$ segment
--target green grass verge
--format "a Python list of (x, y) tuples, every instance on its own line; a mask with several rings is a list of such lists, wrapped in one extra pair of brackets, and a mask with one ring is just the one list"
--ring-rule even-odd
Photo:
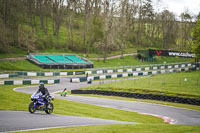
[(40, 71), (43, 70), (43, 69), (33, 64), (26, 60), (18, 60), (16, 61), (0, 61), (0, 70), (17, 70), (24, 71), (22, 70), (27, 71), (36, 70)]
[(187, 62), (192, 62), (195, 60), (187, 58), (182, 58), (166, 57), (156, 57), (156, 60), (153, 62), (142, 62), (136, 59), (134, 58), (136, 57), (131, 56), (127, 56), (123, 58), (124, 59), (118, 58), (106, 60), (105, 64), (101, 59), (101, 61), (91, 60), (94, 64), (95, 69), (96, 68), (103, 67), (109, 67), (124, 66), (137, 65), (141, 65), (158, 64), (163, 64), (164, 60), (166, 63), (170, 63)]
[[(94, 53), (85, 54), (85, 53), (78, 52), (69, 50), (70, 49), (59, 49), (51, 48), (47, 48), (43, 50), (39, 53), (52, 53), (57, 54), (55, 53), (61, 54), (59, 53), (68, 54), (74, 54), (85, 57), (92, 58), (98, 58), (98, 54)], [(24, 57), (28, 55), (28, 53), (27, 52), (19, 49), (14, 48), (12, 51), (14, 51), (14, 53), (0, 53), (0, 58), (7, 58)], [(124, 49), (124, 54), (132, 53), (136, 53), (137, 52), (137, 48), (126, 48), (128, 49)], [(121, 51), (114, 51), (110, 53), (109, 52), (108, 57), (118, 55), (122, 54), (121, 53)], [(103, 56), (101, 53), (100, 57), (103, 58)], [(143, 47), (142, 49), (144, 49)]]
[(53, 129), (42, 130), (32, 131), (28, 131), (26, 132), (33, 133), (41, 133), (39, 132), (46, 133), (64, 133), (62, 132), (69, 133), (199, 133), (200, 127), (200, 126), (194, 126), (176, 125), (157, 125), (151, 124), (153, 125), (147, 124), (143, 124), (139, 125), (106, 125), (92, 126), (74, 127), (61, 128)]
[(17, 48), (14, 48), (10, 50), (15, 52), (13, 53), (0, 53), (0, 58), (10, 58), (21, 57), (25, 57), (27, 54), (27, 52)]
[[(200, 126), (193, 126), (173, 125), (165, 124), (161, 119), (150, 116), (142, 115), (132, 112), (114, 109), (102, 107), (91, 105), (73, 102), (62, 100), (56, 99), (53, 102), (55, 108), (54, 113), (59, 114), (79, 116), (93, 117), (98, 118), (117, 120), (135, 122), (140, 122), (145, 124), (137, 125), (110, 125), (90, 126), (74, 127), (60, 128), (43, 130), (27, 131), (28, 132), (35, 133), (40, 132), (49, 133), (54, 132), (58, 133), (62, 132), (71, 133), (107, 133), (130, 133), (134, 132), (139, 133), (137, 132), (144, 133), (155, 133), (153, 132), (173, 133), (182, 132), (180, 133), (189, 132), (196, 133), (200, 131)], [(12, 89), (16, 87), (20, 87), (19, 85), (17, 86), (5, 86), (1, 85), (0, 88), (0, 102), (1, 102), (0, 106), (0, 110), (23, 110), (27, 111), (30, 97), (30, 94), (26, 94), (12, 91), (14, 90)]]
[[(150, 94), (158, 94), (175, 96), (179, 96), (200, 99), (200, 71), (195, 71), (191, 72), (187, 72), (175, 73), (156, 75), (149, 78), (145, 78), (129, 80), (104, 84), (101, 84), (87, 87), (81, 89), (90, 90), (105, 90), (110, 91), (129, 92), (137, 93)], [(183, 81), (186, 77), (187, 81)]]
[[(147, 123), (155, 123), (164, 124), (162, 120), (161, 119), (150, 116), (143, 115), (133, 112), (115, 109), (103, 107), (92, 105), (80, 103), (69, 101), (57, 99), (56, 98), (53, 102), (54, 106), (54, 113), (56, 114), (69, 115), (87, 117), (91, 117), (98, 118), (115, 120), (124, 121), (134, 122)], [(28, 111), (28, 106), (30, 102), (30, 94), (26, 94), (18, 92), (14, 92), (13, 89), (15, 87), (20, 87), (18, 86), (9, 85), (5, 86), (1, 85), (0, 88), (0, 102), (1, 102), (0, 106), (0, 110), (21, 110)]]
[[(83, 57), (90, 58), (98, 58), (98, 54), (94, 53), (90, 53), (88, 54), (79, 52), (75, 52), (70, 50), (62, 49), (45, 49), (41, 52), (44, 53), (57, 53), (61, 54), (59, 53), (68, 54), (75, 54)], [(124, 54), (132, 53), (136, 53), (138, 48), (126, 48), (128, 49), (124, 49)], [(110, 53), (107, 55), (109, 57), (119, 55), (121, 54), (121, 51), (114, 51)], [(103, 58), (103, 54), (100, 54), (100, 58)], [(143, 47), (142, 49), (144, 49)]]
[[(64, 48), (60, 49), (50, 48), (46, 48), (44, 49), (39, 53), (54, 53), (54, 54), (56, 53), (61, 54), (59, 53), (68, 54), (74, 54), (85, 57), (92, 58), (98, 58), (98, 54), (94, 53), (91, 53), (87, 54), (75, 51), (74, 51), (67, 49), (62, 49)], [(0, 58), (9, 58), (14, 57), (12, 58), (16, 57), (20, 57), (28, 55), (29, 54), (25, 51), (15, 48), (11, 51), (14, 51), (14, 53), (0, 53)], [(139, 47), (137, 48), (130, 48), (124, 49), (124, 54), (132, 53), (136, 53), (138, 51), (136, 50), (141, 47)], [(121, 53), (121, 51), (117, 50), (119, 51), (114, 51), (108, 54), (108, 57), (118, 55), (122, 54)], [(100, 57), (103, 58), (103, 56), (101, 53)], [(148, 47), (146, 48), (141, 48), (142, 49), (148, 49)]]
[[(118, 58), (107, 60), (105, 64), (103, 61), (96, 61), (92, 60), (93, 63), (95, 68), (104, 67), (111, 67), (122, 66), (139, 65), (157, 64), (161, 64), (165, 61), (168, 63), (187, 62), (191, 62), (194, 60), (190, 59), (179, 58), (169, 57), (158, 57), (157, 56), (156, 61), (152, 62), (142, 62), (136, 59), (132, 56), (127, 56), (122, 59)], [(33, 71), (31, 70), (36, 71), (82, 71), (86, 69), (43, 69), (33, 64), (26, 60), (18, 60), (16, 61), (0, 61), (0, 70), (10, 70)]]
[(9, 70), (12, 71), (83, 71), (87, 69), (43, 69), (38, 66), (33, 64), (26, 60), (18, 60), (16, 61), (0, 61), (0, 70), (3, 71)]

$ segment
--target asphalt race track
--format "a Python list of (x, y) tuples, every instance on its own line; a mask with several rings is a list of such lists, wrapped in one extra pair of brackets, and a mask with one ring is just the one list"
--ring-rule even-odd
[[(130, 123), (115, 121), (105, 120), (92, 118), (76, 117), (72, 116), (54, 115), (56, 114), (48, 115), (39, 113), (33, 114), (23, 111), (0, 111), (0, 132), (5, 131), (11, 131), (31, 129), (49, 128), (60, 127), (79, 126), (88, 125), (111, 124), (130, 124)], [(115, 100), (100, 98), (80, 96), (69, 95), (65, 97), (61, 97), (59, 94), (54, 94), (55, 98), (90, 104), (107, 107), (131, 111), (146, 114), (160, 116), (164, 118), (169, 118), (172, 124), (195, 125), (200, 125), (200, 111), (196, 111), (188, 109), (179, 108), (161, 105), (139, 102), (131, 101)], [(90, 85), (85, 82), (81, 83), (70, 83), (70, 78), (61, 78), (61, 83), (56, 85), (48, 85), (46, 86), (51, 93), (61, 91), (65, 88), (70, 89), (70, 90), (88, 86)], [(34, 86), (30, 87), (23, 87), (15, 88), (14, 91), (21, 92), (31, 94), (37, 91), (38, 86)], [(40, 124), (32, 124), (33, 120), (40, 121)], [(15, 122), (19, 120), (27, 124), (21, 125), (20, 126), (19, 122)], [(97, 84), (100, 82), (98, 81), (92, 83), (92, 84)], [(13, 124), (5, 124), (10, 122)], [(8, 117), (5, 116), (12, 116), (12, 118)], [(45, 123), (49, 121), (49, 124)], [(131, 124), (137, 124), (136, 122)], [(110, 81), (104, 81), (107, 82), (112, 82)], [(28, 118), (30, 120), (25, 120)], [(50, 121), (53, 120), (53, 123)]]
[(89, 104), (102, 106), (107, 107), (124, 110), (141, 113), (146, 114), (150, 114), (154, 115), (170, 117), (172, 119), (173, 119), (171, 123), (174, 124), (193, 125), (200, 125), (200, 111), (195, 111), (187, 109), (178, 108), (169, 106), (165, 106), (156, 104), (147, 103), (131, 101), (117, 100), (116, 100), (101, 98), (92, 97), (78, 96), (69, 95), (65, 97), (62, 97), (57, 94), (56, 96), (55, 94), (55, 98), (59, 98), (77, 102), (85, 103)]
[(54, 114), (48, 115), (44, 113), (38, 113), (30, 114), (29, 112), (23, 111), (0, 111), (0, 132), (17, 131), (29, 130), (38, 129), (43, 129), (59, 127), (63, 127), (82, 126), (95, 125), (114, 124), (138, 124), (136, 123), (126, 122), (110, 120), (99, 119), (95, 118), (81, 117), (72, 116), (62, 115), (56, 115)]

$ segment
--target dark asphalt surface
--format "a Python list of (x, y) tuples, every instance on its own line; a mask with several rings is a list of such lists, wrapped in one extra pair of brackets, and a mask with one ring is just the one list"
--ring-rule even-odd
[(54, 114), (48, 115), (44, 113), (40, 113), (30, 114), (29, 112), (21, 111), (0, 111), (0, 132), (17, 131), (27, 130), (51, 128), (62, 127), (82, 126), (95, 125), (114, 124), (136, 124), (138, 123), (124, 122), (120, 121), (108, 120), (94, 118), (82, 117), (70, 116), (62, 115), (58, 115)]

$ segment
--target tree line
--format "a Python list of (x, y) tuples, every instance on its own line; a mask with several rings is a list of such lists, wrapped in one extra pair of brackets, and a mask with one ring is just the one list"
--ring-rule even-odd
[(195, 26), (194, 17), (190, 15), (188, 10), (186, 10), (178, 17), (172, 12), (168, 10), (163, 10), (158, 0), (156, 11), (151, 0), (0, 0), (0, 24), (1, 28), (0, 33), (0, 52), (11, 52), (11, 48), (18, 48), (26, 50), (28, 52), (35, 52), (47, 48), (60, 48), (83, 52), (87, 54), (94, 52), (103, 55), (105, 62), (109, 52), (117, 50), (121, 50), (121, 56), (123, 59), (124, 50), (125, 48), (134, 46), (151, 47), (166, 49), (172, 48), (187, 49), (191, 50), (193, 42), (192, 32)]

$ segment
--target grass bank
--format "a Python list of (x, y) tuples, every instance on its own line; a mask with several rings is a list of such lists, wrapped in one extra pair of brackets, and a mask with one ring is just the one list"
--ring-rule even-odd
[(194, 72), (189, 72), (173, 73), (167, 74), (155, 75), (149, 78), (145, 78), (129, 80), (125, 80), (118, 82), (114, 82), (105, 84), (101, 84), (87, 87), (81, 89), (89, 90), (87, 89), (94, 90), (105, 90), (110, 91), (129, 92), (135, 93), (152, 94), (158, 94), (176, 96), (195, 98), (200, 99), (200, 71), (192, 71)]
[[(59, 49), (51, 48), (47, 48), (39, 52), (42, 53), (54, 53), (54, 54), (56, 53), (61, 54), (59, 53), (68, 54), (74, 54), (85, 57), (92, 58), (98, 58), (98, 54), (94, 53), (91, 53), (87, 54), (75, 51), (74, 51), (67, 49)], [(0, 58), (9, 58), (13, 57), (11, 58), (18, 57), (24, 57), (28, 55), (29, 54), (25, 51), (20, 49), (14, 48), (11, 50), (15, 52), (11, 53), (0, 53)], [(148, 49), (148, 47), (146, 48), (134, 47), (136, 48), (128, 48), (124, 49), (124, 53), (126, 54), (131, 53), (136, 53), (137, 51), (137, 49)], [(113, 51), (111, 52), (107, 55), (108, 57), (118, 55), (122, 54), (121, 53), (121, 51), (117, 50), (118, 51)], [(101, 53), (100, 57), (103, 58), (103, 56)]]
[(143, 62), (139, 60), (138, 60), (133, 56), (127, 56), (122, 59), (120, 58), (106, 60), (105, 64), (101, 59), (100, 61), (92, 60), (90, 60), (94, 63), (94, 67), (96, 68), (105, 67), (111, 67), (124, 66), (137, 65), (141, 65), (158, 64), (163, 64), (163, 62), (170, 63), (187, 62), (193, 62), (193, 59), (186, 58), (182, 58), (166, 57), (156, 57), (156, 60), (153, 62)]
[(64, 133), (62, 132), (69, 133), (199, 133), (200, 127), (200, 126), (189, 126), (179, 125), (175, 125), (151, 124), (142, 124), (140, 125), (106, 125), (92, 126), (74, 127), (60, 128), (56, 129), (52, 129), (33, 131), (28, 131), (28, 133), (56, 133)]
[[(194, 60), (192, 59), (179, 58), (169, 57), (156, 57), (156, 61), (152, 62), (142, 62), (136, 59), (132, 56), (127, 56), (122, 59), (118, 58), (108, 60), (104, 63), (103, 61), (90, 60), (94, 63), (94, 67), (96, 68), (105, 67), (115, 67), (122, 66), (139, 65), (157, 64), (161, 64), (165, 61), (167, 63), (188, 62), (192, 62)], [(16, 61), (0, 61), (0, 70), (12, 70), (29, 71), (82, 71), (85, 69), (59, 69), (43, 69), (33, 64), (26, 60), (18, 60)]]
[(27, 54), (27, 52), (17, 48), (13, 48), (10, 50), (15, 52), (11, 53), (0, 53), (0, 58), (12, 58), (21, 57), (25, 57)]
[(87, 69), (43, 69), (38, 66), (33, 64), (26, 60), (18, 60), (16, 61), (0, 61), (0, 71), (7, 71), (5, 70), (12, 71), (83, 71)]

